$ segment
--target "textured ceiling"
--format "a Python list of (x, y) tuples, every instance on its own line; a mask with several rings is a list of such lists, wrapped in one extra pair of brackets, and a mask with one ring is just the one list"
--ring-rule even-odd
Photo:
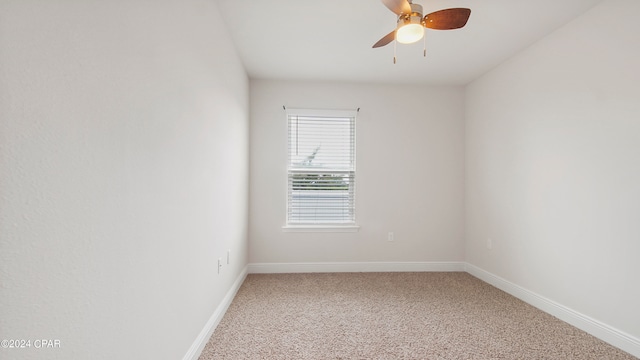
[(424, 6), (424, 14), (450, 7), (466, 7), (473, 10), (467, 26), (461, 29), (446, 31), (426, 30), (427, 58), (423, 57), (423, 42), (397, 46), (397, 64), (393, 65), (394, 43), (381, 48), (371, 49), (375, 42), (395, 28), (396, 16), (377, 0), (217, 0), (233, 41), (251, 78), (389, 83), (412, 83), (461, 85), (468, 83), (597, 4), (599, 0), (414, 0)]

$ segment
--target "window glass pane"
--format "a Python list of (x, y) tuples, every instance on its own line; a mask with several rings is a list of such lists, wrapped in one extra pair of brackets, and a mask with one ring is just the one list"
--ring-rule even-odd
[(353, 168), (354, 162), (354, 131), (352, 118), (337, 118), (293, 116), (289, 120), (289, 166), (295, 168), (349, 169)]

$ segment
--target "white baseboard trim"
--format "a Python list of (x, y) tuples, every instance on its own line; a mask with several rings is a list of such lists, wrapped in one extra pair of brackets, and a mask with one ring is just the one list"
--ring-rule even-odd
[(512, 295), (517, 298), (586, 332), (612, 345), (637, 357), (640, 357), (640, 339), (616, 329), (590, 317), (576, 311), (515, 284), (471, 264), (466, 263), (465, 270), (470, 274)]
[(318, 273), (341, 272), (461, 272), (465, 271), (465, 262), (322, 262), (320, 263), (253, 263), (248, 265), (250, 274), (279, 273)]
[(246, 277), (248, 273), (248, 266), (246, 266), (237, 277), (236, 280), (203, 328), (196, 339), (183, 358), (183, 360), (197, 360), (201, 354), (208, 341), (216, 328), (224, 316), (228, 308)]

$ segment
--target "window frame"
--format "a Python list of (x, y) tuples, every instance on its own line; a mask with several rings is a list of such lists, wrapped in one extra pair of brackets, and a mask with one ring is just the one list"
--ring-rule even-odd
[[(287, 184), (285, 198), (285, 225), (281, 228), (286, 232), (356, 232), (360, 229), (356, 222), (356, 207), (355, 200), (356, 196), (355, 192), (357, 180), (356, 173), (356, 159), (357, 155), (356, 142), (356, 136), (357, 118), (358, 110), (313, 109), (291, 108), (293, 109), (286, 108), (287, 150), (286, 178)], [(291, 116), (351, 118), (353, 129), (350, 135), (353, 151), (352, 165), (350, 169), (346, 170), (340, 170), (339, 173), (352, 174), (352, 194), (349, 195), (352, 201), (353, 221), (344, 223), (334, 222), (296, 222), (290, 220), (290, 196), (292, 193), (292, 188), (291, 175), (299, 173), (299, 169), (291, 168), (290, 155), (291, 129)], [(316, 169), (317, 171), (310, 170), (309, 173), (316, 173), (320, 174), (327, 171)]]

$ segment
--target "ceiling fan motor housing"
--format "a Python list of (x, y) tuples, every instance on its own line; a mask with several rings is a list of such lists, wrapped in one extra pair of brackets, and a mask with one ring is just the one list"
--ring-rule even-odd
[(423, 8), (422, 5), (418, 4), (414, 4), (412, 3), (410, 4), (412, 13), (411, 16), (423, 17), (422, 16), (423, 12)]
[(412, 12), (409, 14), (402, 13), (398, 18), (397, 25), (397, 29), (405, 25), (414, 24), (421, 24), (423, 20), (422, 15), (423, 9), (421, 5), (411, 3), (411, 8)]

